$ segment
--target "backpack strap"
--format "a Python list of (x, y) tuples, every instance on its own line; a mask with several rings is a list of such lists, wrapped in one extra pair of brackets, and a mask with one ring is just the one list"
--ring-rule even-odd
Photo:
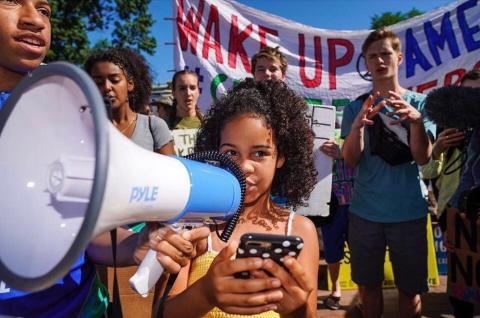
[(356, 98), (355, 101), (361, 101), (363, 103), (371, 94), (371, 92), (367, 92), (367, 93), (361, 95)]

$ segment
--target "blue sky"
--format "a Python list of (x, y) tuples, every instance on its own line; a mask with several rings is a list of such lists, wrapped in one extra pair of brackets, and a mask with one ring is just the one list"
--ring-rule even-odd
[[(395, 12), (399, 11), (406, 12), (414, 7), (424, 12), (455, 2), (454, 0), (237, 0), (242, 4), (307, 25), (327, 29), (348, 30), (369, 29), (371, 17), (387, 11)], [(172, 78), (173, 73), (167, 71), (174, 69), (173, 58), (173, 47), (164, 44), (167, 42), (173, 42), (173, 21), (164, 20), (164, 18), (173, 16), (173, 0), (151, 0), (150, 11), (156, 21), (151, 33), (157, 40), (156, 54), (152, 56), (145, 55), (154, 73), (155, 83), (164, 83)]]

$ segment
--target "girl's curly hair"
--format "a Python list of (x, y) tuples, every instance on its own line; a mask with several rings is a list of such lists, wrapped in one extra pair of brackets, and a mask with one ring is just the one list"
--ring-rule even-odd
[(129, 48), (116, 47), (95, 53), (88, 58), (84, 64), (84, 68), (88, 74), (91, 74), (92, 69), (95, 64), (101, 62), (109, 62), (114, 64), (121, 68), (125, 73), (126, 77), (134, 83), (134, 90), (128, 94), (129, 104), (133, 111), (142, 113), (146, 112), (145, 106), (149, 104), (152, 90), (152, 77), (150, 69), (145, 60), (139, 53)]
[(309, 196), (315, 185), (317, 172), (314, 166), (313, 155), (313, 145), (314, 135), (306, 115), (307, 106), (303, 99), (281, 81), (264, 81), (256, 82), (251, 79), (246, 79), (231, 90), (214, 104), (206, 115), (205, 120), (197, 135), (195, 151), (219, 150), (221, 132), (225, 125), (235, 117), (244, 114), (251, 114), (264, 120), (266, 125), (271, 128), (274, 134), (278, 151), (285, 157), (285, 164), (276, 171), (272, 185), (271, 193), (287, 199), (287, 205), (295, 210), (299, 206), (305, 206), (305, 201)]

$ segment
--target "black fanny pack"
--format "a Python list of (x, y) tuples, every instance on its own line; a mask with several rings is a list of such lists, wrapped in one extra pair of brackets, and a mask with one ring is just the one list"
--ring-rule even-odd
[(393, 166), (407, 163), (413, 161), (409, 145), (409, 138), (410, 136), (409, 129), (402, 123), (395, 125), (391, 125), (387, 124), (393, 119), (381, 113), (380, 113), (373, 118), (374, 124), (368, 127), (368, 131), (370, 150), (371, 154), (380, 156), (383, 160)]

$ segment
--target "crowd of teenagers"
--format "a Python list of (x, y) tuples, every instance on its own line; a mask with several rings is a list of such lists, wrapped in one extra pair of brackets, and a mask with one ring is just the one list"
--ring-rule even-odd
[[(480, 136), (477, 128), (468, 140), (465, 133), (453, 127), (437, 127), (425, 114), (425, 96), (402, 87), (398, 79), (399, 66), (403, 61), (400, 39), (388, 28), (371, 31), (361, 49), (372, 80), (372, 89), (346, 106), (337, 138), (325, 141), (319, 149), (333, 160), (333, 184), (329, 218), (307, 217), (295, 213), (296, 208), (305, 205), (317, 181), (313, 147), (314, 136), (308, 117), (308, 107), (304, 100), (285, 83), (288, 61), (278, 48), (265, 47), (251, 58), (252, 76), (240, 82), (202, 114), (197, 103), (200, 94), (198, 73), (186, 70), (176, 72), (172, 80), (173, 105), (160, 117), (151, 114), (152, 75), (142, 55), (129, 48), (111, 48), (91, 55), (82, 66), (111, 104), (113, 125), (125, 136), (142, 148), (165, 155), (175, 154), (171, 129), (198, 128), (194, 151), (214, 150), (229, 156), (239, 165), (246, 177), (246, 194), (239, 221), (228, 243), (223, 242), (216, 234), (224, 228), (205, 226), (181, 233), (157, 224), (143, 223), (126, 225), (116, 229), (116, 266), (139, 265), (149, 248), (153, 248), (165, 271), (158, 285), (152, 316), (175, 317), (317, 317), (317, 288), (320, 253), (318, 230), (321, 234), (324, 255), (332, 283), (332, 292), (322, 303), (331, 310), (340, 309), (341, 294), (339, 271), (346, 241), (349, 245), (352, 279), (359, 287), (359, 309), (364, 317), (383, 317), (382, 287), (385, 255), (388, 246), (398, 293), (398, 317), (421, 317), (421, 294), (427, 292), (427, 205), (425, 179), (432, 179), (437, 194), (438, 208), (437, 217), (446, 233), (445, 211), (459, 212), (459, 199), (462, 192), (480, 184)], [(97, 274), (95, 265), (113, 265), (111, 233), (105, 233), (93, 239), (66, 276), (48, 289), (30, 294), (4, 286), (0, 291), (0, 315), (28, 317), (107, 317), (108, 293)], [(41, 65), (51, 42), (50, 4), (43, 0), (0, 1), (0, 109), (21, 79)], [(238, 243), (244, 233), (298, 235), (304, 242), (302, 251), (297, 257), (285, 256), (280, 264), (268, 258), (236, 258)], [(409, 153), (403, 158), (375, 153), (369, 127), (374, 127), (381, 116), (389, 116), (391, 125), (399, 125), (408, 131)], [(450, 297), (455, 317), (474, 317), (474, 304)], [(465, 74), (458, 85), (480, 88), (480, 71), (472, 70)], [(178, 274), (166, 297), (162, 297), (166, 281), (171, 274)], [(249, 279), (237, 277), (240, 272), (249, 272)], [(452, 243), (445, 240), (446, 247), (452, 249)], [(468, 160), (457, 160), (466, 153)]]

